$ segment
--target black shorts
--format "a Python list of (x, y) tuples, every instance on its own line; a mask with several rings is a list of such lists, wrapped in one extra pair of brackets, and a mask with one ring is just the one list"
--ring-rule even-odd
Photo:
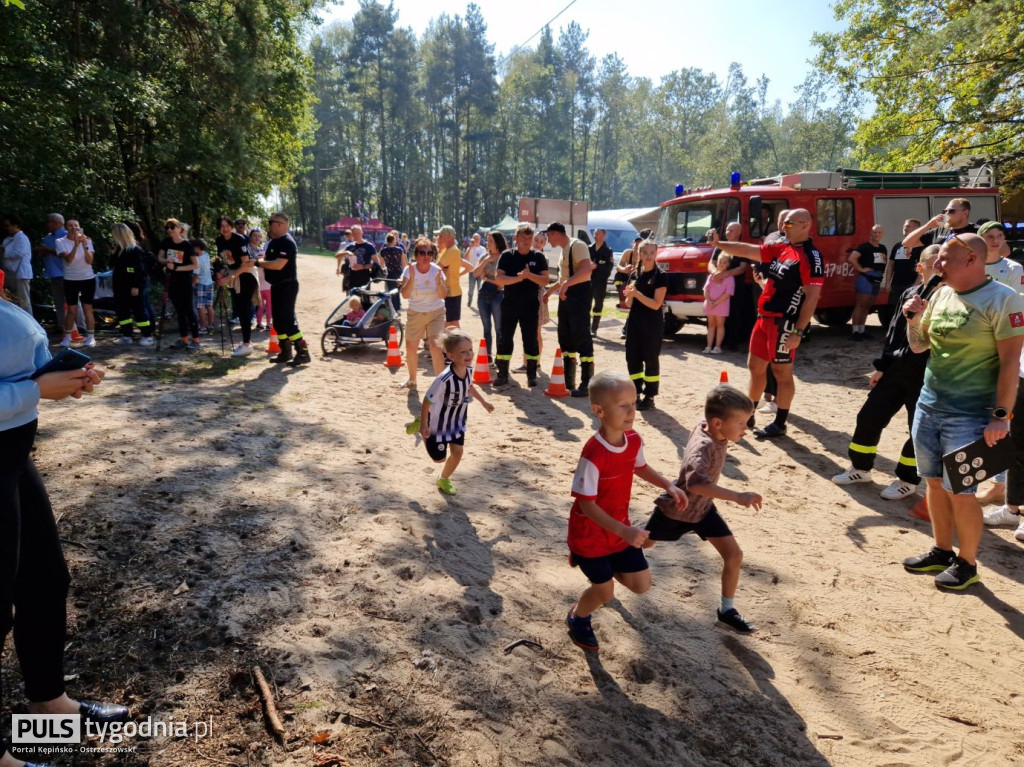
[(451, 439), (442, 441), (437, 438), (432, 436), (423, 441), (430, 457), (436, 462), (445, 460), (447, 453), (447, 448), (449, 444), (464, 445), (464, 435)]
[(444, 299), (445, 307), (445, 322), (457, 322), (461, 320), (462, 296), (449, 296)]
[(648, 539), (658, 541), (677, 541), (686, 533), (694, 532), (703, 540), (710, 538), (728, 537), (732, 535), (731, 531), (727, 524), (717, 511), (713, 504), (706, 515), (699, 522), (684, 522), (675, 520), (668, 517), (659, 509), (655, 509), (645, 528), (650, 534)]
[(641, 548), (629, 546), (624, 550), (600, 557), (584, 557), (570, 552), (570, 560), (572, 564), (578, 566), (591, 583), (599, 585), (611, 581), (616, 573), (627, 573), (640, 572), (650, 568)]
[(95, 278), (85, 280), (64, 280), (65, 300), (68, 306), (74, 308), (80, 300), (83, 305), (92, 305), (94, 301), (96, 282)]

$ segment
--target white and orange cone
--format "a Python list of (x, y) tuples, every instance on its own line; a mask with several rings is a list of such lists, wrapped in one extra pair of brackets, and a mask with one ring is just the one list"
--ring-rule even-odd
[(275, 330), (271, 327), (269, 342), (267, 349), (267, 354), (277, 354), (281, 353), (281, 348), (279, 344), (279, 340)]
[(548, 388), (544, 392), (545, 395), (551, 397), (566, 397), (571, 395), (565, 384), (564, 370), (561, 349), (557, 347), (554, 364)]
[(399, 347), (396, 327), (393, 324), (390, 329), (387, 348), (387, 356), (383, 366), (390, 368), (401, 368), (403, 365), (402, 355)]
[(489, 368), (489, 359), (485, 340), (481, 338), (478, 356), (473, 374), (473, 383), (478, 384), (492, 384), (492, 379)]

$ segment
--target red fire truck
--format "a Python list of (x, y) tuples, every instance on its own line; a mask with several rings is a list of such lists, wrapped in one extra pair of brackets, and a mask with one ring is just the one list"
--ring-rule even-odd
[[(658, 267), (668, 275), (666, 334), (676, 333), (686, 322), (703, 317), (703, 290), (712, 249), (704, 240), (709, 229), (715, 228), (723, 239), (726, 225), (737, 220), (743, 226), (741, 241), (756, 243), (775, 230), (779, 212), (785, 209), (804, 208), (813, 218), (812, 239), (825, 259), (826, 281), (814, 316), (826, 325), (844, 325), (852, 315), (855, 292), (855, 273), (848, 261), (849, 251), (869, 239), (870, 228), (877, 223), (885, 227), (884, 243), (891, 253), (902, 239), (903, 221), (912, 217), (923, 222), (940, 212), (951, 198), (962, 197), (971, 201), (971, 221), (981, 218), (999, 220), (999, 192), (989, 171), (965, 179), (957, 172), (915, 173), (889, 173), (840, 169), (835, 172), (802, 172), (741, 183), (736, 173), (729, 188), (693, 190), (685, 193), (677, 187), (677, 197), (663, 203), (655, 238), (659, 246)], [(882, 291), (875, 305), (885, 305), (889, 295)]]

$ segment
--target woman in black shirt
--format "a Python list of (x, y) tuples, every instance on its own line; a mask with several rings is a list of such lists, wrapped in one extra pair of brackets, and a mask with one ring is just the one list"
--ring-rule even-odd
[(169, 271), (168, 284), (168, 293), (177, 314), (180, 339), (169, 347), (174, 349), (200, 350), (198, 320), (194, 306), (192, 285), (194, 273), (198, 271), (198, 259), (192, 246), (188, 239), (186, 226), (176, 219), (170, 218), (163, 223), (168, 236), (160, 243), (157, 257), (159, 261)]
[(231, 280), (233, 308), (234, 314), (239, 320), (242, 337), (242, 343), (233, 350), (233, 356), (245, 356), (252, 352), (251, 336), (253, 313), (255, 308), (254, 299), (258, 294), (258, 278), (254, 261), (250, 256), (248, 239), (234, 230), (233, 220), (226, 216), (221, 216), (218, 220), (218, 228), (219, 234), (216, 239), (217, 251), (228, 267)]

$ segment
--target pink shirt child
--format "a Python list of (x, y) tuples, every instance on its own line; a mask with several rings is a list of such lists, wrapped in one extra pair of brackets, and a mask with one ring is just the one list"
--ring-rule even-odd
[(704, 289), (705, 300), (703, 306), (705, 316), (718, 316), (727, 317), (729, 314), (730, 300), (723, 301), (713, 308), (710, 304), (725, 295), (733, 296), (735, 291), (735, 278), (731, 276), (725, 278), (720, 281), (715, 281), (709, 274)]

